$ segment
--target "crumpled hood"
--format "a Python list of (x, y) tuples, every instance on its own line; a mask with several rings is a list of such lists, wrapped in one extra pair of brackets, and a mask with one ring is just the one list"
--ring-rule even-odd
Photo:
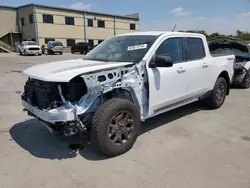
[(87, 60), (80, 59), (76, 59), (74, 60), (68, 60), (49, 63), (37, 65), (31, 67), (23, 71), (23, 74), (31, 78), (34, 78), (39, 80), (57, 82), (67, 82), (69, 81), (76, 76), (84, 74), (95, 71), (100, 71), (115, 68), (124, 67), (124, 66), (132, 64), (131, 62), (106, 62)]

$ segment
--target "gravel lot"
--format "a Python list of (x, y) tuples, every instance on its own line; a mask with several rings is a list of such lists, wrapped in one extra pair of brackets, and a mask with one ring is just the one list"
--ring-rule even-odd
[(20, 98), (26, 78), (19, 72), (30, 66), (51, 61), (76, 58), (81, 58), (81, 56), (68, 54), (61, 55), (34, 57), (22, 57), (18, 55), (0, 54), (0, 69), (1, 73), (0, 88), (0, 188), (7, 188), (96, 188), (159, 188), (250, 188), (250, 115), (250, 90), (232, 89), (230, 94), (222, 108), (215, 110), (209, 110), (198, 104), (189, 105), (151, 119), (143, 124), (142, 134), (138, 139), (132, 150), (121, 156), (109, 159), (97, 153), (89, 143), (86, 137), (83, 142), (84, 149), (76, 153), (69, 148), (69, 144), (78, 143), (76, 138), (60, 138), (53, 136), (35, 120), (28, 117), (22, 110)]

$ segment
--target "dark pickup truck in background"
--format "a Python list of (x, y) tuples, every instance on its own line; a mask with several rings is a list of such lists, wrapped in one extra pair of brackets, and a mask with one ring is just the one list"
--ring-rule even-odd
[(78, 52), (85, 55), (95, 47), (92, 43), (86, 42), (79, 42), (77, 43), (71, 47), (71, 53), (73, 54), (77, 52)]
[(242, 87), (243, 88), (249, 88), (250, 86), (250, 47), (248, 43), (247, 42), (240, 39), (228, 37), (218, 37), (208, 41), (210, 52), (214, 55), (223, 53), (224, 54), (234, 54), (236, 58), (236, 61), (234, 67), (234, 75), (233, 79), (232, 84), (236, 84)]

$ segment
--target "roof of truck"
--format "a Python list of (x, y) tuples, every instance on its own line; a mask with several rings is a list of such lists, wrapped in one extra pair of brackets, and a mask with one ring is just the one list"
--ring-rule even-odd
[(180, 32), (165, 31), (141, 31), (139, 32), (128, 33), (118, 35), (120, 36), (125, 36), (140, 35), (145, 35), (158, 36), (163, 34), (168, 35), (176, 35), (174, 34), (178, 35), (182, 34), (183, 35), (198, 36), (204, 36), (204, 35), (197, 33)]

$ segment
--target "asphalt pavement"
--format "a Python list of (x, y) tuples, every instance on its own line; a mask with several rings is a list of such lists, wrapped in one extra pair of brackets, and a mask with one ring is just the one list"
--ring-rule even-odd
[[(25, 69), (33, 65), (54, 61), (81, 58), (81, 55), (71, 54), (44, 56), (33, 56), (25, 57), (14, 54), (0, 54), (0, 144), (0, 188), (107, 188), (239, 188), (250, 188), (250, 99), (250, 89), (246, 90), (234, 88), (226, 99), (225, 103), (219, 110), (210, 110), (200, 104), (192, 104), (155, 117), (143, 123), (141, 135), (131, 150), (123, 155), (113, 158), (108, 158), (97, 152), (89, 141), (87, 137), (80, 139), (76, 137), (67, 138), (52, 136), (42, 125), (22, 111), (20, 99), (27, 78), (20, 73)], [(72, 144), (80, 144), (82, 147), (80, 151), (72, 151)]]

